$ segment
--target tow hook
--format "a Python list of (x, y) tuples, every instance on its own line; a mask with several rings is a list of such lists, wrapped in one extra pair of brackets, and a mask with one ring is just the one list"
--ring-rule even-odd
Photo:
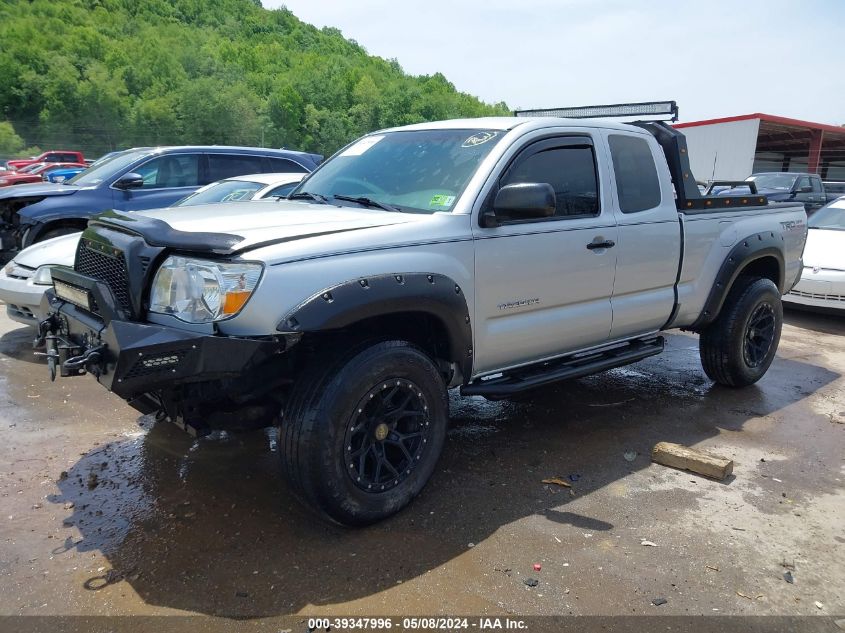
[(66, 359), (62, 364), (62, 369), (67, 371), (68, 373), (72, 372), (77, 373), (81, 370), (85, 370), (98, 375), (102, 358), (102, 353), (105, 348), (104, 344), (96, 347), (88, 349), (82, 354)]
[(46, 357), (51, 381), (55, 381), (58, 369), (62, 377), (77, 376), (89, 372), (99, 377), (104, 370), (101, 364), (106, 346), (102, 345), (87, 349), (56, 334), (50, 334), (45, 337), (46, 352), (35, 352), (35, 355)]

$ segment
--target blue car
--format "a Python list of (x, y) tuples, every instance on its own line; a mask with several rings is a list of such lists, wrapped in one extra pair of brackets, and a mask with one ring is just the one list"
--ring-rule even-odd
[(206, 184), (239, 175), (277, 172), (310, 173), (322, 160), (323, 156), (296, 151), (259, 148), (216, 146), (182, 146), (178, 147), (138, 148), (117, 152), (60, 184), (50, 183), (12, 186), (0, 191), (0, 261), (11, 259), (16, 251), (43, 240), (84, 229), (89, 219), (107, 210), (134, 211), (166, 207)]
[(75, 176), (86, 169), (82, 167), (72, 167), (67, 168), (61, 168), (48, 171), (44, 176), (45, 181), (53, 183), (61, 183)]

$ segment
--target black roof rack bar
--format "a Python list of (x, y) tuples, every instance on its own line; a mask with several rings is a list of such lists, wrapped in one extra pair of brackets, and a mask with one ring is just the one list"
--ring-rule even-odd
[(678, 121), (678, 106), (674, 100), (660, 101), (568, 107), (539, 109), (519, 110), (514, 111), (514, 116), (521, 117), (541, 116), (571, 118), (601, 118), (624, 117), (669, 117), (665, 120)]

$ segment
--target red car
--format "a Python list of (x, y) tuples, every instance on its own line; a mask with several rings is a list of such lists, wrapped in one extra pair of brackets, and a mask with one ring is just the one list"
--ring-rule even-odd
[(85, 163), (46, 163), (41, 163), (36, 166), (30, 165), (23, 168), (27, 172), (4, 172), (0, 173), (0, 187), (4, 187), (13, 185), (31, 183), (39, 183), (43, 181), (43, 176), (50, 171), (55, 169), (73, 167), (88, 168)]
[(6, 162), (7, 169), (13, 170), (17, 170), (30, 164), (42, 162), (51, 163), (71, 163), (69, 162), (84, 164), (85, 160), (82, 152), (77, 151), (57, 150), (52, 150), (43, 153), (37, 157), (29, 159), (10, 160)]

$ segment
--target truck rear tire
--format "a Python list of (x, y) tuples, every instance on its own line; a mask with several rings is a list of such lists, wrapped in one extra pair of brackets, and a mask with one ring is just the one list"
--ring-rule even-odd
[(782, 329), (783, 312), (780, 294), (775, 284), (767, 278), (740, 277), (735, 283), (728, 295), (717, 319), (700, 333), (699, 350), (702, 365), (707, 376), (719, 384), (731, 387), (743, 387), (755, 383), (765, 374), (772, 362), (776, 353)]
[(297, 382), (280, 427), (279, 443), (284, 473), (301, 499), (332, 520), (347, 525), (366, 525), (383, 519), (401, 510), (421, 491), (433, 472), (444, 444), (448, 420), (448, 397), (444, 381), (433, 361), (420, 349), (407, 342), (393, 340), (362, 345), (332, 359), (318, 358)]

